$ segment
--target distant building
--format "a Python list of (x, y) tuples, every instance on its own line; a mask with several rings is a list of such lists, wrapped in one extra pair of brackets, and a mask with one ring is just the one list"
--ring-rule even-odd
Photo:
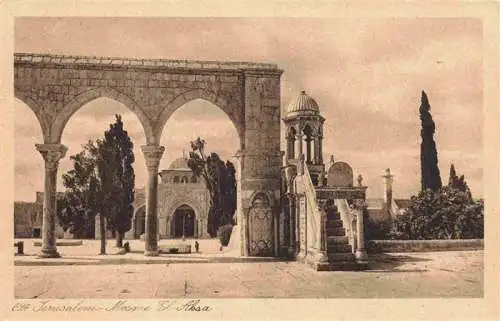
[[(187, 164), (188, 160), (184, 155), (171, 163), (168, 169), (160, 171), (159, 175), (161, 180), (158, 184), (158, 205), (157, 209), (158, 217), (158, 229), (160, 238), (209, 238), (207, 231), (207, 223), (209, 204), (210, 200), (208, 191), (203, 180), (194, 176)], [(134, 215), (131, 230), (125, 234), (125, 239), (138, 239), (145, 231), (145, 193), (144, 188), (136, 189), (134, 205)]]
[(389, 168), (387, 168), (384, 175), (382, 176), (384, 185), (384, 194), (382, 198), (372, 198), (366, 200), (369, 215), (369, 219), (376, 223), (381, 222), (385, 222), (389, 221), (398, 215), (405, 213), (410, 203), (410, 199), (397, 199), (393, 198), (393, 181), (394, 177), (391, 172)]
[[(34, 202), (25, 202), (19, 201), (14, 203), (14, 238), (41, 238), (41, 232), (43, 217), (43, 204), (44, 192), (37, 192), (36, 197)], [(64, 230), (57, 223), (57, 218), (56, 221), (56, 236), (60, 238), (64, 238)], [(57, 197), (62, 197), (63, 193), (58, 193)]]
[[(207, 221), (209, 205), (209, 194), (202, 179), (195, 177), (187, 164), (187, 158), (183, 156), (173, 161), (167, 169), (160, 171), (159, 175), (161, 180), (158, 185), (158, 226), (160, 238), (209, 238), (210, 236), (207, 232)], [(35, 202), (14, 202), (14, 230), (15, 238), (41, 238), (41, 231), (43, 211), (43, 192), (37, 192)], [(125, 239), (139, 239), (145, 231), (145, 191), (143, 187), (135, 190), (134, 213), (132, 227), (125, 235)], [(56, 237), (61, 238), (72, 238), (71, 233), (65, 233), (61, 226), (56, 223)], [(100, 238), (99, 217), (95, 223), (95, 238)], [(62, 197), (64, 193), (58, 192), (58, 198)], [(109, 231), (107, 237), (113, 237)]]

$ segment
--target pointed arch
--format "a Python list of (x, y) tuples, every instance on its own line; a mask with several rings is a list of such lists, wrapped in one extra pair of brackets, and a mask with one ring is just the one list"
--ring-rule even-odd
[(73, 114), (86, 104), (89, 102), (99, 98), (108, 98), (116, 101), (122, 104), (131, 110), (138, 118), (143, 128), (147, 143), (150, 144), (158, 143), (154, 135), (150, 120), (136, 102), (127, 95), (115, 89), (108, 87), (99, 87), (84, 92), (78, 95), (62, 108), (51, 127), (51, 138), (55, 144), (55, 142), (60, 142), (62, 134), (67, 123)]
[(251, 207), (255, 203), (261, 201), (268, 204), (268, 205), (272, 207), (275, 206), (274, 197), (272, 194), (264, 191), (255, 191), (251, 196), (249, 200), (249, 206)]

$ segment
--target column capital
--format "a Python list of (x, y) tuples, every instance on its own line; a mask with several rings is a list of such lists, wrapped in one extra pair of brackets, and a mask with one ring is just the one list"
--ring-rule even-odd
[(41, 154), (45, 161), (46, 166), (49, 168), (53, 168), (58, 165), (59, 160), (65, 156), (68, 149), (65, 145), (59, 144), (36, 144), (35, 147)]
[(302, 133), (301, 129), (295, 136), (295, 138), (300, 140), (304, 138), (306, 136)]
[(165, 150), (165, 146), (155, 145), (142, 145), (141, 149), (145, 157), (145, 161), (147, 168), (153, 170), (157, 170), (161, 159)]

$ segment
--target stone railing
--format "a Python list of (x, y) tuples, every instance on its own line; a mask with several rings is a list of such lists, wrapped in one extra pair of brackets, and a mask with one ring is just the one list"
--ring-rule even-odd
[(304, 163), (304, 176), (303, 174), (304, 193), (307, 203), (307, 218), (306, 216), (308, 231), (307, 230), (308, 240), (307, 244), (315, 251), (325, 251), (326, 238), (325, 237), (325, 221), (324, 212), (319, 207), (316, 197), (316, 192), (307, 166)]
[(351, 209), (346, 199), (335, 199), (335, 204), (340, 215), (343, 225), (346, 231), (346, 236), (348, 237), (349, 243), (352, 247), (353, 253), (356, 251), (357, 245), (357, 231), (356, 226), (357, 218), (355, 214)]

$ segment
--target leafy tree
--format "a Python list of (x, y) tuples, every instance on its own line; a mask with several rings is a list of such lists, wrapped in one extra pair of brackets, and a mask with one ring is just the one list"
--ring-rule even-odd
[(470, 198), (468, 193), (459, 189), (449, 186), (444, 186), (436, 192), (429, 189), (420, 192), (418, 195), (411, 198), (410, 206), (404, 214), (398, 216), (394, 219), (391, 234), (392, 238), (401, 239), (447, 239), (480, 238), (484, 237), (484, 226), (483, 222), (484, 214), (484, 204), (482, 200), (475, 202)]
[(426, 93), (422, 90), (421, 105), (419, 110), (422, 127), (421, 132), (422, 141), (421, 146), (421, 182), (422, 190), (430, 189), (433, 191), (437, 191), (442, 185), (439, 168), (438, 167), (438, 160), (436, 146), (434, 140), (435, 124), (430, 113), (431, 108)]
[(115, 233), (117, 247), (122, 247), (122, 243), (125, 232), (131, 229), (132, 224), (133, 210), (132, 204), (134, 200), (135, 190), (135, 174), (132, 165), (135, 161), (135, 157), (133, 153), (133, 144), (128, 134), (124, 129), (122, 120), (120, 115), (115, 115), (116, 120), (104, 134), (104, 139), (100, 144), (100, 161), (99, 165), (103, 194), (103, 212), (106, 212), (105, 216), (111, 229)]
[(70, 158), (73, 162), (73, 168), (63, 175), (63, 183), (66, 189), (63, 197), (58, 200), (57, 213), (59, 222), (65, 230), (69, 230), (77, 238), (83, 238), (92, 237), (93, 226), (95, 218), (101, 207), (100, 188), (96, 159), (98, 154), (97, 146), (91, 141), (89, 141), (80, 153), (70, 156)]
[(205, 140), (198, 138), (190, 143), (192, 151), (189, 154), (188, 166), (192, 170), (194, 175), (203, 178), (210, 197), (209, 209), (207, 221), (207, 232), (213, 237), (217, 236), (217, 230), (222, 226), (234, 223), (233, 218), (236, 208), (236, 192), (235, 169), (233, 164), (227, 160), (225, 164), (216, 153), (211, 153), (208, 157), (205, 153)]
[(64, 198), (58, 207), (58, 218), (63, 226), (70, 229), (78, 236), (88, 234), (97, 214), (100, 214), (101, 254), (105, 254), (106, 240), (106, 221), (109, 229), (115, 233), (117, 246), (122, 248), (122, 242), (125, 231), (130, 230), (133, 211), (135, 177), (132, 165), (135, 160), (133, 152), (133, 144), (124, 128), (120, 115), (116, 115), (116, 120), (104, 134), (104, 140), (89, 141), (84, 147), (83, 151), (71, 157), (75, 167), (62, 177), (67, 190)]

